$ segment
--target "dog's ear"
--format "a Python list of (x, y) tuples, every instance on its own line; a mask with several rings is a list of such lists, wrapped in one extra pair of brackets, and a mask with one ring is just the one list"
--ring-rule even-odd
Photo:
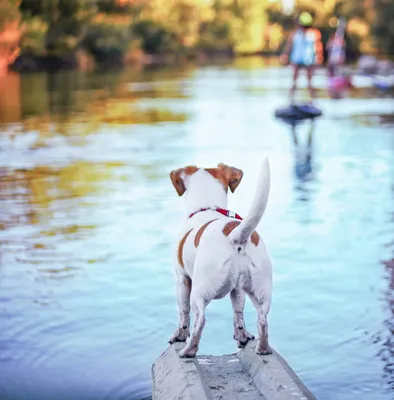
[(224, 180), (229, 188), (230, 188), (231, 192), (234, 192), (242, 180), (243, 174), (242, 170), (220, 163), (218, 166), (218, 168)]
[(170, 177), (173, 184), (179, 196), (182, 196), (186, 190), (185, 182), (184, 180), (184, 176), (189, 176), (193, 174), (198, 171), (198, 167), (194, 165), (190, 165), (176, 170), (174, 170), (170, 173)]
[(179, 169), (171, 171), (170, 176), (173, 185), (179, 196), (182, 196), (186, 190), (183, 178), (182, 179), (182, 175), (184, 172), (184, 168), (179, 168)]

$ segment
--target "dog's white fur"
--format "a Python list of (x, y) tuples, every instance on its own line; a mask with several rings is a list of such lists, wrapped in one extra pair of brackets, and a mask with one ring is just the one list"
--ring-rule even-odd
[[(234, 338), (241, 347), (254, 338), (245, 328), (243, 313), (246, 293), (248, 294), (258, 313), (258, 340), (256, 351), (259, 355), (272, 353), (268, 341), (268, 328), (267, 317), (271, 303), (272, 271), (271, 262), (261, 237), (256, 247), (251, 240), (251, 236), (261, 219), (267, 205), (270, 183), (269, 160), (264, 160), (259, 176), (254, 199), (247, 217), (227, 236), (223, 233), (223, 228), (234, 219), (223, 215), (213, 210), (217, 207), (227, 209), (227, 184), (233, 192), (242, 178), (242, 171), (221, 164), (215, 169), (221, 180), (217, 179), (206, 169), (191, 167), (181, 169), (171, 172), (171, 179), (179, 195), (185, 194), (186, 210), (186, 217), (179, 236), (179, 242), (190, 231), (183, 245), (183, 250), (176, 258), (177, 287), (180, 322), (178, 327), (169, 342), (185, 341), (189, 335), (190, 305), (194, 315), (194, 330), (187, 344), (180, 353), (180, 357), (194, 357), (197, 353), (205, 321), (205, 309), (211, 300), (221, 298), (230, 293), (234, 314)], [(199, 245), (196, 249), (194, 241), (196, 234), (203, 225), (213, 220), (203, 232)], [(178, 257), (182, 257), (183, 267)], [(197, 212), (206, 208), (210, 210)], [(196, 169), (191, 174), (191, 168)], [(198, 213), (189, 218), (194, 212)]]

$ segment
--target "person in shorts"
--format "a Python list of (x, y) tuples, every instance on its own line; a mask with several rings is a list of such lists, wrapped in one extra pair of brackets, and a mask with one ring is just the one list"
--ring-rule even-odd
[(297, 87), (297, 82), (300, 70), (306, 70), (308, 83), (308, 88), (311, 104), (315, 96), (315, 92), (312, 84), (313, 74), (317, 66), (323, 63), (323, 47), (321, 33), (319, 30), (313, 27), (313, 18), (311, 14), (307, 12), (301, 12), (298, 18), (296, 31), (292, 32), (287, 42), (284, 50), (279, 60), (284, 64), (290, 63), (293, 67), (293, 83), (290, 92), (291, 103), (294, 104), (294, 97)]

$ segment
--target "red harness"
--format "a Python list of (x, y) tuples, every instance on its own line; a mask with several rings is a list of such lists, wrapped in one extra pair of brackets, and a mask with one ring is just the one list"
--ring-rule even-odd
[(240, 220), (242, 220), (242, 217), (238, 214), (228, 210), (220, 208), (203, 208), (189, 215), (189, 218), (193, 217), (197, 213), (210, 210), (215, 211), (223, 215), (228, 217), (233, 218)]

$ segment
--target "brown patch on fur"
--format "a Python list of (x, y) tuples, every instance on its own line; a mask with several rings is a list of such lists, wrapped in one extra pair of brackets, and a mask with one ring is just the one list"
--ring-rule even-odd
[(223, 176), (218, 168), (205, 168), (205, 172), (206, 170), (212, 177), (216, 179), (221, 183), (227, 193), (228, 189), (228, 183)]
[(251, 236), (251, 240), (254, 245), (257, 246), (259, 243), (260, 238), (258, 233), (255, 231), (254, 231)]
[(227, 183), (227, 184), (231, 191), (233, 193), (240, 183), (242, 179), (243, 175), (243, 171), (233, 167), (232, 167), (222, 163), (220, 163), (219, 165), (218, 163), (218, 168), (221, 174), (224, 178)]
[[(229, 236), (229, 234), (242, 222), (238, 221), (230, 221), (232, 222), (228, 222), (224, 227), (222, 231), (223, 232), (225, 236)], [(255, 231), (254, 231), (251, 236), (251, 240), (254, 245), (257, 246), (259, 243), (260, 238), (258, 233)]]
[(181, 240), (179, 244), (178, 251), (178, 261), (182, 268), (184, 268), (183, 255), (183, 251), (184, 245), (186, 241), (188, 236), (192, 230), (192, 229), (188, 231)]
[(233, 193), (241, 181), (243, 176), (243, 172), (237, 168), (231, 167), (221, 163), (217, 168), (206, 168), (205, 170), (221, 183), (226, 191), (227, 192), (229, 187)]
[(196, 171), (197, 173), (198, 167), (196, 166), (194, 166), (190, 165), (192, 166), (187, 166), (183, 168), (183, 172), (187, 175), (191, 175), (195, 173)]
[(222, 231), (223, 232), (225, 236), (227, 236), (242, 222), (238, 221), (230, 221), (232, 222), (228, 222), (224, 227)]
[(198, 247), (202, 236), (205, 230), (208, 226), (208, 225), (217, 220), (218, 219), (214, 219), (214, 220), (209, 221), (202, 226), (198, 231), (195, 237), (194, 242), (195, 247)]

